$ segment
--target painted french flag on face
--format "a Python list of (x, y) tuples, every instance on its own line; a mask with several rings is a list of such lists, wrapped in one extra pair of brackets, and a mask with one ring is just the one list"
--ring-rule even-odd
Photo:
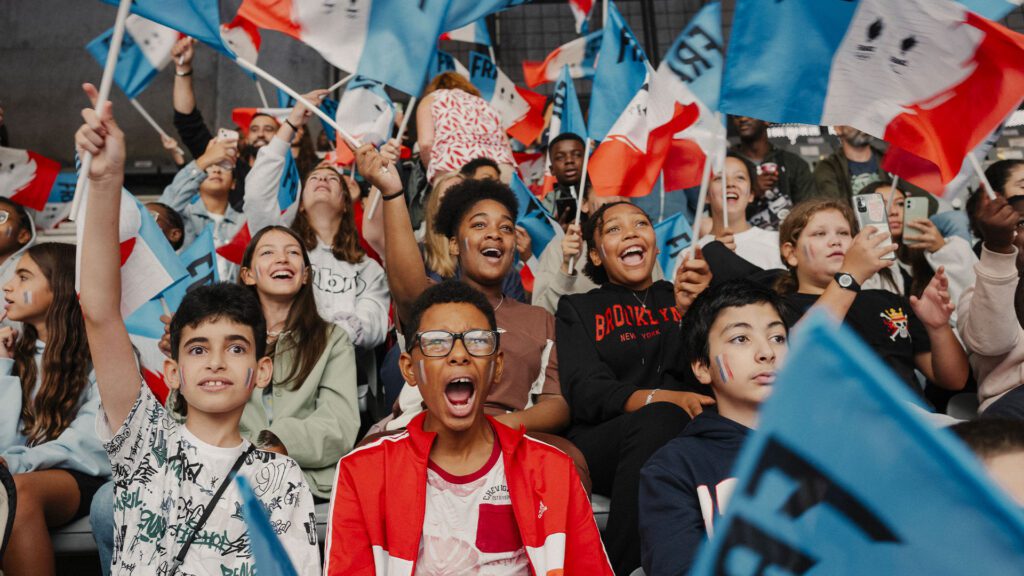
[(470, 53), (470, 81), (481, 91), (481, 96), (502, 117), (502, 124), (510, 136), (527, 145), (535, 141), (542, 131), (544, 123), (543, 114), (546, 98), (532, 91), (516, 86), (506, 74), (498, 68), (488, 56), (475, 52)]
[(478, 44), (488, 46), (492, 45), (491, 39), (486, 24), (486, 20), (480, 19), (461, 28), (442, 34), (440, 39)]
[(311, 46), (333, 65), (344, 70), (373, 78), (410, 94), (418, 94), (423, 85), (437, 40), (445, 28), (456, 29), (476, 19), (445, 27), (445, 16), (448, 9), (449, 0), (423, 0), (411, 3), (405, 0), (353, 0), (349, 2), (325, 2), (321, 0), (244, 0), (238, 13), (261, 28), (275, 30), (291, 36)]
[(6, 197), (24, 206), (38, 210), (42, 210), (46, 204), (60, 169), (59, 163), (31, 151), (0, 147), (0, 196)]
[[(171, 50), (180, 36), (177, 31), (131, 13), (126, 19), (124, 35), (114, 74), (114, 80), (128, 98), (135, 98), (147, 87), (151, 81), (171, 60)], [(101, 67), (105, 66), (113, 32), (111, 28), (87, 44), (86, 49)]]
[[(361, 142), (380, 146), (391, 136), (395, 114), (395, 106), (389, 97), (383, 84), (374, 80), (358, 75), (348, 85), (338, 106), (335, 119), (338, 124)], [(354, 160), (354, 154), (342, 140), (336, 145), (337, 162), (346, 165)]]
[(133, 343), (139, 351), (145, 381), (159, 398), (166, 399), (167, 387), (164, 381), (162, 372), (165, 356), (159, 351), (159, 342), (164, 332), (164, 326), (160, 318), (164, 313), (164, 304), (172, 314), (177, 310), (188, 291), (196, 287), (214, 283), (219, 281), (213, 237), (212, 225), (208, 225), (204, 231), (177, 257), (187, 274), (150, 300), (125, 319), (126, 328)]
[(650, 67), (642, 48), (613, 2), (609, 0), (607, 24), (602, 31), (603, 36), (596, 64), (588, 119), (591, 138), (599, 141), (605, 139), (606, 135), (649, 78), (648, 74)]
[[(121, 252), (121, 313), (126, 319), (147, 302), (161, 293), (178, 280), (186, 276), (187, 272), (156, 222), (143, 205), (126, 190), (122, 189), (119, 219), (119, 233)], [(77, 243), (81, 245), (84, 225), (77, 228)], [(88, 191), (82, 205), (82, 211), (88, 210)], [(76, 263), (76, 271), (80, 269), (80, 259)]]
[[(778, 122), (793, 122), (816, 125), (849, 125), (883, 139), (935, 164), (946, 183), (958, 173), (966, 154), (978, 144), (1018, 105), (1024, 92), (1024, 38), (947, 0), (862, 0), (855, 3), (839, 0), (786, 0), (782, 2), (737, 1), (722, 91), (722, 111)], [(801, 34), (778, 34), (777, 30), (800, 30)]]
[(555, 81), (559, 76), (563, 67), (568, 66), (572, 77), (577, 79), (594, 77), (595, 71), (595, 62), (601, 46), (604, 31), (599, 30), (573, 40), (555, 49), (542, 62), (530, 61), (523, 61), (524, 79), (528, 87), (533, 88), (541, 84)]

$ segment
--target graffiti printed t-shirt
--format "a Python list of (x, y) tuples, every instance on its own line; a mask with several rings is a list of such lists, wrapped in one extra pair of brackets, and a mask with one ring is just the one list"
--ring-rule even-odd
[[(215, 447), (199, 440), (182, 425), (172, 420), (147, 387), (142, 385), (139, 397), (122, 427), (113, 435), (103, 411), (97, 419), (97, 432), (104, 441), (113, 470), (115, 537), (112, 574), (167, 574), (174, 558), (190, 535), (206, 507), (238, 458), (250, 446), (246, 440), (234, 448)], [(320, 566), (312, 498), (299, 467), (293, 459), (273, 453), (257, 450), (247, 456), (238, 473), (247, 479), (269, 515), (272, 527), (283, 544), (299, 574), (319, 574)], [(254, 574), (255, 568), (247, 527), (241, 512), (242, 498), (233, 482), (224, 492), (205, 525), (192, 543), (177, 574), (220, 576), (224, 574)]]
[(475, 574), (485, 576), (527, 576), (530, 572), (529, 562), (514, 516), (499, 445), (495, 440), (493, 452), (487, 463), (477, 472), (463, 476), (450, 475), (431, 461), (428, 465), (426, 499), (423, 531), (416, 568), (415, 576), (436, 576), (460, 574)]

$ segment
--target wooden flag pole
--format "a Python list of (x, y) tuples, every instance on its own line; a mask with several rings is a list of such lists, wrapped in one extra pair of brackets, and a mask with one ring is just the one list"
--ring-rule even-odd
[[(99, 113), (107, 104), (113, 81), (113, 77), (120, 52), (125, 29), (125, 22), (132, 4), (132, 0), (120, 0), (106, 62), (102, 76), (95, 110)], [(81, 164), (69, 218), (72, 222), (77, 218), (81, 202), (88, 186), (88, 177), (93, 158), (91, 153), (84, 152), (81, 159)]]
[[(580, 223), (582, 203), (586, 195), (586, 186), (587, 174), (591, 145), (592, 140), (588, 137), (585, 143), (584, 157), (581, 177), (579, 190), (577, 195), (576, 208), (576, 212), (574, 222), (577, 227)], [(575, 262), (575, 257), (570, 258), (568, 267), (570, 274), (573, 274)]]
[[(400, 149), (408, 124), (409, 120), (413, 113), (416, 101), (416, 96), (412, 96), (410, 100), (400, 126), (396, 138)], [(373, 198), (370, 206), (367, 212), (367, 220), (372, 220), (381, 199), (381, 193), (375, 186), (373, 189)]]

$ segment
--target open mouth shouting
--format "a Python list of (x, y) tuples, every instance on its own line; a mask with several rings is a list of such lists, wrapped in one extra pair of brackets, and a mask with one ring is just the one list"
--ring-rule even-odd
[(505, 250), (499, 246), (488, 246), (483, 248), (479, 251), (486, 261), (494, 265), (499, 265), (505, 254)]
[(640, 245), (632, 245), (619, 252), (619, 259), (627, 266), (639, 266), (643, 264), (646, 258), (646, 250)]
[(472, 412), (476, 393), (476, 387), (471, 377), (464, 376), (456, 376), (449, 380), (444, 389), (444, 395), (449, 412), (455, 417), (462, 418), (469, 416)]
[(271, 269), (269, 276), (272, 280), (278, 280), (289, 281), (295, 278), (296, 273), (291, 267), (280, 267)]

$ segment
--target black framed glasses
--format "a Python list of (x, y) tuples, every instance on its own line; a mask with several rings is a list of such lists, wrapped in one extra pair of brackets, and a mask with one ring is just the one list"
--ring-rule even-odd
[(442, 330), (434, 330), (417, 333), (409, 346), (409, 351), (417, 344), (425, 357), (446, 357), (451, 353), (456, 340), (462, 340), (463, 344), (470, 355), (476, 357), (490, 356), (497, 350), (499, 342), (499, 333), (491, 330), (475, 329), (460, 333), (454, 333)]

